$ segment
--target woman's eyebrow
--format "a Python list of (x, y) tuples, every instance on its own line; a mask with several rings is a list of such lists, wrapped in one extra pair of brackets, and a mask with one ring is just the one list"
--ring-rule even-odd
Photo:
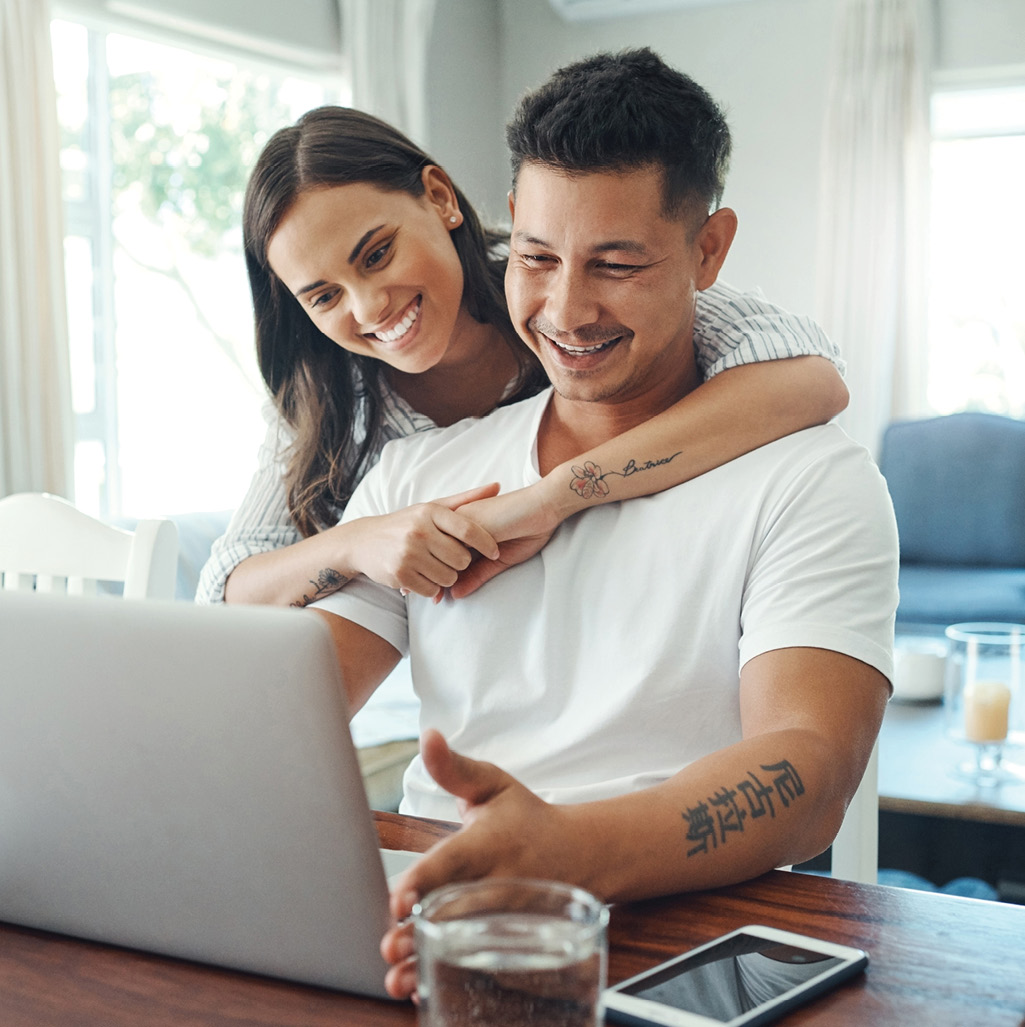
[[(384, 225), (383, 224), (374, 227), (366, 232), (359, 240), (348, 257), (348, 262), (350, 265), (354, 263), (362, 250), (368, 242)], [(294, 294), (297, 298), (327, 284), (324, 280), (318, 280), (299, 289)]]
[(374, 227), (366, 232), (359, 240), (349, 256), (348, 261), (351, 265), (355, 262), (361, 250), (373, 236), (385, 226), (383, 224)]

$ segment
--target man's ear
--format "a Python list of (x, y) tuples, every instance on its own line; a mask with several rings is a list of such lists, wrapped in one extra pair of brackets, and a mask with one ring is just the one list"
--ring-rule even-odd
[(720, 208), (708, 217), (699, 230), (696, 242), (701, 254), (695, 287), (700, 291), (706, 289), (714, 284), (736, 234), (738, 222), (735, 212), (729, 208)]
[(507, 196), (510, 216), (514, 220), (515, 212), (515, 194), (513, 189), (510, 189)]

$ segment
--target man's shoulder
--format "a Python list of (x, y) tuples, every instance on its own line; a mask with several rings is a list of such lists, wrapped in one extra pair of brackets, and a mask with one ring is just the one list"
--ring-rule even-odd
[[(786, 502), (788, 496), (795, 494), (806, 495), (809, 488), (833, 496), (836, 503), (844, 504), (854, 496), (861, 496), (867, 504), (877, 500), (885, 506), (889, 502), (885, 482), (871, 454), (864, 446), (852, 439), (836, 424), (831, 423), (805, 429), (760, 447), (736, 461), (737, 471), (742, 477), (737, 484), (750, 490), (760, 491), (766, 498)], [(854, 506), (862, 508), (860, 499)]]
[(382, 450), (379, 462), (371, 469), (353, 495), (346, 517), (388, 512), (417, 503), (464, 491), (491, 481), (501, 481), (503, 489), (520, 487), (547, 394), (543, 394), (499, 408), (482, 418), (469, 418), (446, 427), (432, 429), (389, 442)]
[(548, 391), (508, 405), (497, 408), (483, 417), (468, 417), (448, 426), (435, 428), (391, 441), (382, 449), (382, 458), (407, 460), (412, 457), (422, 458), (453, 448), (464, 447), (475, 448), (486, 440), (507, 434), (514, 436), (534, 429), (538, 415), (538, 408), (547, 401)]
[(831, 422), (798, 431), (765, 445), (755, 452), (770, 460), (808, 462), (847, 457), (860, 461), (866, 461), (868, 466), (874, 466), (874, 461), (866, 448), (854, 440), (836, 423)]

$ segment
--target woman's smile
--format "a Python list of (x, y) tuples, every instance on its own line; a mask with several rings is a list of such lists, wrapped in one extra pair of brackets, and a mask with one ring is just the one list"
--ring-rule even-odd
[[(404, 312), (400, 319), (392, 324), (389, 328), (365, 334), (386, 344), (391, 345), (401, 342), (409, 343), (416, 336), (417, 332), (410, 333), (414, 325), (418, 325), (422, 304), (422, 296), (418, 295)], [(407, 339), (407, 335), (411, 336)]]
[(403, 373), (421, 373), (445, 361), (462, 314), (463, 270), (450, 234), (451, 212), (445, 201), (435, 199), (429, 191), (418, 197), (408, 193), (384, 190), (364, 182), (309, 190), (301, 194), (283, 218), (267, 244), (268, 263), (320, 331), (339, 346), (354, 353), (381, 359)]

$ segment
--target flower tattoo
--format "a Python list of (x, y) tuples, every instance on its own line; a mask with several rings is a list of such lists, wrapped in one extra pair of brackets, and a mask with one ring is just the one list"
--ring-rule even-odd
[(671, 455), (653, 460), (646, 460), (640, 463), (632, 458), (621, 471), (609, 471), (603, 473), (601, 467), (590, 461), (586, 461), (583, 467), (572, 465), (573, 478), (570, 484), (571, 489), (584, 499), (609, 496), (610, 487), (606, 480), (610, 475), (625, 478), (637, 473), (654, 469), (672, 462), (683, 451), (679, 451)]
[(346, 584), (349, 578), (332, 568), (325, 568), (319, 572), (316, 582), (311, 579), (310, 584), (314, 586), (313, 596), (304, 594), (301, 600), (289, 604), (295, 607), (305, 607), (318, 600), (337, 591)]
[(570, 487), (583, 498), (587, 499), (596, 496), (607, 496), (610, 490), (608, 485), (604, 480), (600, 467), (589, 461), (583, 467), (572, 466), (574, 477)]

